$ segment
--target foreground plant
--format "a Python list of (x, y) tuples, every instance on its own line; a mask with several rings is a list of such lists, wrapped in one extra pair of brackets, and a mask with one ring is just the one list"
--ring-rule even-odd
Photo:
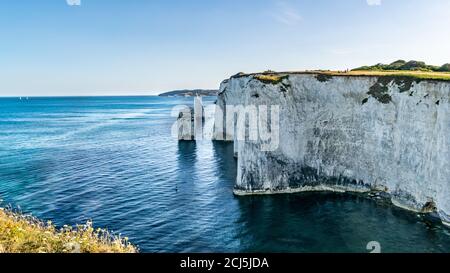
[(137, 248), (128, 242), (128, 238), (123, 238), (119, 236), (114, 236), (106, 230), (102, 229), (95, 229), (90, 221), (83, 225), (77, 225), (75, 228), (68, 226), (58, 229), (50, 222), (45, 223), (33, 217), (14, 212), (0, 208), (0, 253), (137, 253)]

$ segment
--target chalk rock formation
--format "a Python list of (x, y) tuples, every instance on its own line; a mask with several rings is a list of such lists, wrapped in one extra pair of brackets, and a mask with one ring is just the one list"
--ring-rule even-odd
[(190, 141), (195, 140), (194, 131), (194, 108), (185, 108), (179, 112), (179, 115), (177, 120), (178, 132), (178, 140), (183, 141)]
[(276, 105), (280, 106), (279, 123), (279, 146), (272, 151), (262, 151), (259, 141), (235, 141), (235, 148), (238, 158), (238, 175), (235, 188), (235, 194), (264, 194), (322, 190), (363, 192), (378, 191), (388, 193), (395, 205), (419, 212), (437, 212), (444, 222), (450, 223), (450, 118), (449, 103), (450, 81), (420, 80), (411, 77), (389, 76), (353, 76), (306, 72), (304, 73), (244, 74), (236, 75), (222, 83), (217, 103), (215, 138), (219, 140), (232, 140), (236, 138), (231, 129), (224, 128), (227, 105)]
[(202, 103), (200, 97), (196, 97), (194, 101), (194, 107), (185, 106), (180, 109), (177, 120), (177, 132), (179, 141), (191, 141), (203, 138), (203, 130), (205, 122), (205, 110)]

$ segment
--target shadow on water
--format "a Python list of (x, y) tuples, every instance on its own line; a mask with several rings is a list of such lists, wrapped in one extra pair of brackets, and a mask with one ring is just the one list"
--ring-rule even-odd
[[(232, 191), (235, 183), (237, 172), (237, 161), (234, 157), (233, 143), (219, 142), (213, 142), (212, 146), (215, 169), (214, 173), (217, 178), (217, 183), (214, 187), (221, 191), (215, 195), (218, 206), (224, 206), (223, 217), (234, 210), (235, 218), (230, 215), (228, 219), (233, 221), (231, 232), (234, 238), (229, 238), (229, 245), (241, 252), (369, 252), (366, 248), (368, 243), (372, 241), (379, 241), (385, 252), (449, 252), (446, 248), (450, 243), (450, 237), (446, 234), (443, 226), (429, 221), (423, 217), (396, 207), (385, 200), (375, 200), (363, 195), (335, 193), (306, 193), (275, 195), (234, 197)], [(221, 222), (216, 228), (220, 230), (225, 223)]]
[(232, 155), (233, 146), (228, 143), (219, 143), (187, 141), (178, 143), (177, 158), (177, 184), (178, 189), (174, 195), (170, 197), (171, 201), (167, 202), (168, 206), (174, 213), (170, 214), (171, 221), (178, 225), (173, 227), (176, 232), (170, 235), (176, 243), (171, 246), (174, 251), (189, 252), (204, 252), (237, 251), (238, 246), (232, 244), (237, 241), (230, 235), (235, 230), (233, 223), (236, 219), (237, 201), (233, 198), (232, 189), (236, 174), (236, 164), (233, 157), (227, 158), (228, 153)]
[(178, 144), (178, 157), (179, 167), (181, 171), (185, 168), (191, 168), (195, 165), (196, 159), (196, 157), (197, 145), (195, 141), (179, 141)]
[(212, 143), (214, 155), (216, 162), (216, 169), (215, 173), (219, 180), (224, 182), (227, 184), (223, 186), (225, 186), (232, 190), (234, 186), (237, 175), (237, 161), (234, 157), (234, 143), (232, 142), (213, 141)]
[[(179, 141), (178, 144), (177, 163), (178, 167), (177, 171), (178, 177), (178, 181), (184, 184), (189, 181), (193, 181), (195, 178), (195, 167), (197, 160), (197, 145), (195, 141)], [(178, 187), (179, 185), (175, 185)]]
[(242, 226), (237, 236), (241, 241), (242, 252), (292, 252), (296, 253), (307, 252), (369, 252), (366, 248), (369, 242), (376, 241), (381, 244), (383, 252), (450, 252), (445, 246), (450, 245), (450, 237), (446, 236), (442, 225), (433, 224), (414, 213), (408, 212), (383, 202), (372, 200), (360, 195), (333, 193), (302, 193), (280, 195), (239, 197), (240, 217), (238, 221)]

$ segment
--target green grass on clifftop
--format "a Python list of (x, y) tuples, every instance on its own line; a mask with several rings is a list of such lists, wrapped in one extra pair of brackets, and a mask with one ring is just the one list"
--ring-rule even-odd
[(435, 80), (450, 81), (450, 72), (440, 72), (418, 71), (408, 71), (390, 70), (384, 71), (362, 70), (353, 70), (348, 72), (330, 71), (318, 71), (317, 73), (333, 76), (380, 76), (405, 77), (409, 77), (414, 79), (425, 80)]
[(260, 75), (256, 75), (255, 78), (260, 81), (266, 84), (273, 84), (275, 85), (281, 83), (285, 77), (285, 76), (274, 74), (262, 74)]
[(427, 80), (450, 81), (450, 72), (419, 71), (415, 70), (414, 71), (402, 70), (360, 70), (342, 71), (320, 70), (311, 70), (307, 71), (276, 72), (268, 73), (259, 73), (247, 74), (241, 73), (232, 77), (236, 78), (248, 76), (252, 76), (256, 79), (266, 84), (273, 84), (275, 85), (280, 83), (290, 75), (302, 74), (305, 75), (316, 75), (316, 77), (319, 81), (324, 82), (328, 81), (333, 77), (345, 76), (350, 77), (390, 77), (409, 78), (413, 80)]

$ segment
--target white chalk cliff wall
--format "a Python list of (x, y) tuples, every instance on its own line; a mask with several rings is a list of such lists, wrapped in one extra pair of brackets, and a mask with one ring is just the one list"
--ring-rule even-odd
[(312, 73), (273, 74), (272, 80), (262, 80), (259, 74), (237, 75), (222, 83), (217, 103), (219, 110), (216, 117), (215, 139), (223, 139), (225, 131), (222, 120), (226, 105), (280, 105), (280, 141), (277, 149), (270, 152), (261, 151), (259, 143), (250, 141), (240, 141), (235, 143), (238, 159), (238, 174), (235, 190), (235, 194), (262, 194), (321, 190), (366, 192), (371, 191), (385, 192), (395, 205), (415, 211), (437, 213), (445, 223), (450, 223), (450, 113), (449, 104), (450, 82), (433, 80), (416, 80), (412, 78), (393, 76), (376, 77), (370, 76), (334, 76)]

